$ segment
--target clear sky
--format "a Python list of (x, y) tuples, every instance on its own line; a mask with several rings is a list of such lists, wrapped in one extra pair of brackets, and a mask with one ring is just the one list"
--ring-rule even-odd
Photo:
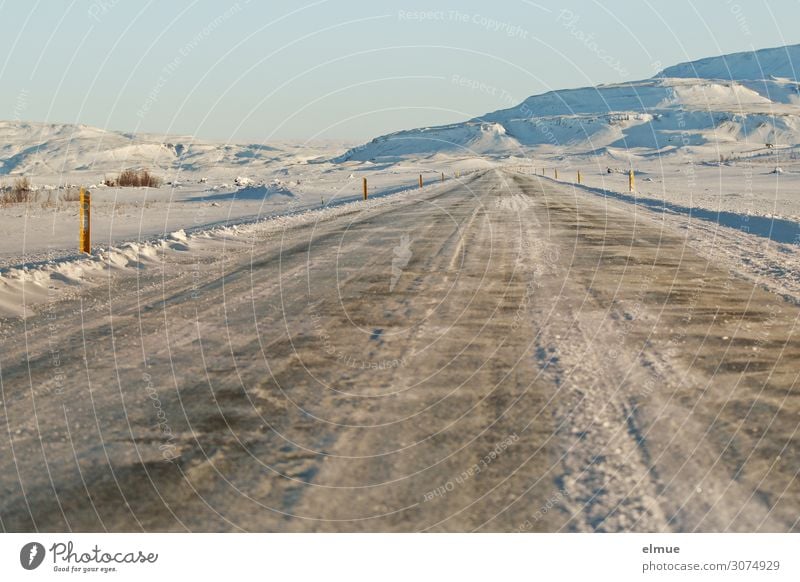
[(652, 77), (660, 67), (707, 56), (800, 42), (800, 3), (795, 0), (539, 0), (455, 1), (249, 0), (0, 0), (0, 119), (80, 123), (133, 132), (174, 133), (234, 141), (323, 138), (362, 140), (399, 129), (454, 122), (516, 104), (527, 96), (549, 90)]

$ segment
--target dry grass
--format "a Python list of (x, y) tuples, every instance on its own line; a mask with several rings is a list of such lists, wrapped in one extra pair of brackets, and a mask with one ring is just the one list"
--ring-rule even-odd
[(80, 188), (68, 187), (61, 194), (56, 191), (46, 191), (46, 198), (42, 199), (41, 206), (44, 209), (54, 209), (61, 210), (65, 208), (69, 208), (73, 203), (80, 201)]
[(0, 186), (0, 206), (4, 207), (16, 204), (28, 204), (39, 203), (43, 209), (50, 209), (52, 208), (61, 209), (64, 203), (80, 202), (80, 188), (68, 187), (62, 194), (54, 190), (45, 190), (44, 193), (34, 190), (28, 179), (24, 177), (16, 180), (12, 186), (8, 187), (4, 187)]
[(147, 170), (125, 170), (115, 179), (108, 179), (104, 182), (107, 186), (132, 187), (146, 187), (157, 188), (162, 184), (162, 179), (152, 174)]
[(68, 188), (64, 193), (61, 198), (62, 201), (67, 202), (80, 202), (80, 190), (76, 188)]
[(26, 204), (34, 202), (38, 199), (38, 193), (34, 191), (30, 182), (25, 176), (16, 180), (11, 188), (2, 188), (0, 196), (0, 204), (6, 205), (13, 204)]
[(42, 200), (41, 205), (42, 208), (46, 209), (59, 207), (59, 197), (57, 192), (48, 191), (46, 199)]

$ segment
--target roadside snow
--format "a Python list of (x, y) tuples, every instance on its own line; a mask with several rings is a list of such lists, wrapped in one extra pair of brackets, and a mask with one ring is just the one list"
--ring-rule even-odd
[[(43, 303), (58, 301), (76, 296), (82, 288), (93, 287), (107, 282), (108, 277), (118, 274), (132, 274), (137, 270), (161, 268), (168, 263), (166, 255), (170, 253), (190, 253), (199, 260), (219, 256), (232, 247), (249, 248), (257, 237), (282, 230), (325, 221), (347, 214), (378, 208), (404, 200), (418, 189), (410, 187), (366, 200), (331, 201), (326, 206), (310, 209), (296, 206), (286, 213), (244, 221), (240, 223), (197, 228), (188, 233), (182, 228), (149, 240), (124, 242), (120, 244), (94, 249), (91, 255), (48, 256), (38, 262), (28, 262), (0, 269), (0, 316), (29, 316)], [(426, 187), (426, 192), (453, 183), (437, 183)]]

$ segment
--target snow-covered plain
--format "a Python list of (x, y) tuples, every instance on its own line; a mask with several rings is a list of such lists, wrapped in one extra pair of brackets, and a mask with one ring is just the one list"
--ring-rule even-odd
[[(27, 177), (36, 191), (30, 204), (0, 204), (0, 224), (7, 235), (0, 244), (0, 256), (6, 265), (34, 261), (75, 252), (78, 238), (78, 202), (64, 200), (80, 186), (87, 188), (92, 196), (92, 238), (94, 246), (107, 246), (126, 241), (148, 240), (181, 229), (189, 231), (220, 225), (251, 221), (277, 214), (319, 208), (362, 197), (362, 178), (366, 177), (371, 195), (385, 194), (415, 186), (421, 173), (426, 183), (440, 180), (443, 170), (451, 178), (459, 167), (487, 167), (491, 162), (477, 160), (470, 164), (432, 165), (407, 162), (383, 166), (369, 162), (336, 163), (331, 160), (346, 148), (346, 144), (323, 142), (304, 144), (279, 143), (268, 146), (197, 143), (190, 139), (137, 137), (80, 126), (0, 122), (0, 138), (5, 158), (0, 160), (0, 187), (11, 188), (17, 178)], [(129, 188), (107, 187), (102, 182), (115, 177), (125, 168), (145, 168), (164, 182), (157, 188)]]
[[(584, 188), (648, 209), (730, 228), (758, 244), (776, 245), (768, 254), (770, 264), (793, 261), (800, 236), (800, 107), (800, 86), (792, 63), (800, 61), (800, 45), (713, 58), (669, 67), (650, 80), (552, 92), (528, 98), (519, 105), (458, 124), (397, 132), (361, 145), (339, 142), (237, 144), (203, 141), (187, 136), (134, 135), (84, 126), (25, 122), (0, 122), (0, 187), (10, 188), (18, 177), (27, 177), (37, 189), (33, 203), (0, 205), (0, 224), (5, 235), (0, 242), (0, 311), (22, 313), (21, 286), (25, 280), (30, 303), (55, 280), (60, 287), (79, 284), (96, 265), (140, 266), (163, 250), (179, 250), (185, 236), (229, 240), (236, 233), (225, 227), (257, 222), (266, 218), (321, 211), (362, 198), (362, 178), (367, 177), (372, 198), (415, 188), (421, 173), (427, 185), (485, 168), (500, 167), (553, 177), (558, 169), (560, 182), (575, 182), (580, 171)], [(78, 202), (63, 199), (71, 187), (86, 186), (92, 195), (94, 257), (76, 262), (82, 266), (77, 272), (66, 264), (77, 259)], [(160, 188), (111, 188), (102, 183), (127, 168), (146, 168), (164, 181)], [(636, 193), (628, 193), (628, 170), (635, 170)]]

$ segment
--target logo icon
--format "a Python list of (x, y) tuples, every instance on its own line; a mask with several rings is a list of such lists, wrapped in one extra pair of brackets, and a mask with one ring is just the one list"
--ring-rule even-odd
[(43, 545), (37, 542), (30, 542), (23, 546), (20, 552), (20, 562), (23, 568), (27, 570), (33, 570), (40, 566), (45, 557), (45, 549)]

